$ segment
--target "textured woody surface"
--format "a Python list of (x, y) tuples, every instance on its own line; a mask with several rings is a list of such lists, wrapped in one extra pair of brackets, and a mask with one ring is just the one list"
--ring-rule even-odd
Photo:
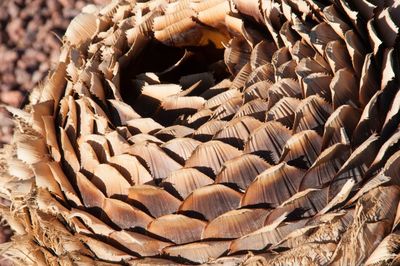
[(13, 203), (11, 210), (5, 207), (1, 210), (15, 233), (4, 254), (20, 264), (81, 265), (103, 264), (158, 265), (186, 263), (195, 264), (336, 265), (378, 265), (399, 263), (400, 183), (400, 113), (399, 46), (400, 4), (395, 1), (250, 1), (196, 0), (170, 1), (155, 0), (147, 2), (114, 2), (102, 9), (89, 8), (73, 20), (66, 32), (59, 62), (44, 84), (31, 93), (30, 104), (24, 111), (12, 110), (20, 126), (13, 143), (2, 150), (1, 196)]

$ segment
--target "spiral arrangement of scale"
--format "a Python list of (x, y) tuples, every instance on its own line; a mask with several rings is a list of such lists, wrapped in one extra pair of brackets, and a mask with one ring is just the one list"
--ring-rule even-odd
[(3, 206), (1, 212), (15, 233), (4, 254), (20, 264), (73, 265), (144, 265), (204, 264), (247, 265), (376, 265), (400, 263), (398, 252), (400, 245), (400, 129), (399, 31), (400, 21), (400, 5), (399, 1), (235, 0), (186, 0), (178, 1), (154, 0), (150, 1), (116, 1), (101, 9), (90, 6), (73, 20), (66, 32), (59, 62), (43, 85), (35, 89), (25, 110), (11, 109), (19, 126), (13, 144), (3, 148), (1, 156), (1, 196), (11, 202), (11, 207)]

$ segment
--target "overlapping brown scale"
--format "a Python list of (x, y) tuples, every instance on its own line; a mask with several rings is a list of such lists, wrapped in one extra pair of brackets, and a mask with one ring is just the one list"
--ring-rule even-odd
[(251, 67), (249, 63), (246, 63), (242, 68), (237, 74), (232, 82), (231, 87), (231, 89), (240, 89), (245, 86), (245, 84), (249, 77), (251, 73), (254, 73), (251, 71)]
[[(66, 162), (73, 171), (79, 171), (80, 165), (78, 158), (70, 140), (67, 134), (64, 130), (60, 128), (61, 149), (63, 150), (64, 156)], [(27, 160), (24, 155), (25, 154), (21, 154), (21, 151), (28, 148), (24, 146), (23, 147), (24, 143), (21, 139), (21, 141), (19, 141), (19, 148), (18, 146), (19, 153), (17, 153), (18, 158), (22, 160), (22, 161)], [(30, 139), (30, 141), (31, 145), (35, 145), (35, 149), (42, 148), (44, 148), (40, 146), (41, 142), (39, 141), (34, 139)], [(31, 162), (35, 164), (35, 161)], [(44, 158), (40, 158), (41, 160)]]
[(351, 58), (352, 64), (357, 76), (361, 76), (362, 67), (364, 63), (365, 53), (366, 55), (366, 50), (364, 46), (363, 45), (362, 41), (355, 31), (351, 30), (348, 30), (345, 35), (345, 40), (348, 52)]
[(204, 107), (208, 109), (214, 110), (224, 103), (230, 99), (238, 97), (242, 96), (241, 95), (240, 91), (236, 89), (231, 89), (221, 93), (220, 93), (216, 95), (210, 99), (205, 102)]
[(115, 231), (110, 234), (110, 238), (126, 248), (130, 251), (141, 256), (153, 256), (161, 253), (163, 248), (171, 245), (170, 242), (161, 241), (151, 237), (141, 234), (129, 231), (124, 230), (122, 231)]
[(229, 33), (232, 37), (236, 37), (243, 38), (244, 34), (244, 23), (240, 16), (239, 15), (231, 12), (232, 13), (226, 14), (224, 21)]
[(82, 135), (86, 135), (93, 134), (94, 132), (94, 127), (95, 123), (94, 118), (94, 114), (90, 108), (88, 107), (87, 103), (82, 100), (84, 99), (78, 99), (80, 100), (76, 100), (77, 105), (80, 111), (80, 117), (79, 115), (80, 123), (79, 134)]
[(324, 73), (312, 73), (302, 79), (304, 94), (305, 97), (309, 97), (313, 95), (317, 95), (320, 96), (330, 103), (331, 100), (331, 93), (329, 89), (329, 84), (331, 83), (332, 77), (331, 75)]
[(46, 139), (46, 142), (50, 149), (51, 154), (54, 159), (54, 160), (59, 162), (61, 159), (60, 149), (57, 141), (54, 118), (51, 116), (42, 116), (43, 123), (44, 125), (44, 129), (46, 133), (45, 135)]
[(142, 133), (153, 134), (164, 128), (164, 127), (153, 119), (151, 118), (135, 118), (137, 119), (132, 119), (126, 122), (128, 128), (133, 134)]
[(166, 177), (170, 171), (176, 170), (182, 167), (182, 166), (165, 153), (157, 144), (149, 142), (141, 142), (137, 143), (130, 147), (129, 152), (131, 155), (135, 155), (138, 159), (143, 161), (144, 166), (148, 168), (150, 172), (155, 179), (162, 179)]
[(281, 79), (275, 83), (269, 88), (268, 93), (268, 101), (269, 109), (273, 107), (279, 100), (285, 97), (300, 98), (302, 98), (302, 90), (299, 84), (299, 83), (292, 79)]
[[(258, 98), (245, 103), (239, 109), (235, 115), (234, 118), (242, 117), (246, 116), (253, 117), (258, 120), (260, 121), (264, 121), (265, 119), (265, 113), (268, 109), (268, 102), (262, 99)], [(243, 97), (246, 97), (246, 93), (245, 96)]]
[(265, 224), (270, 224), (283, 215), (287, 214), (297, 218), (308, 218), (313, 216), (320, 212), (328, 203), (327, 196), (328, 198), (328, 188), (324, 188), (322, 189), (309, 189), (299, 192), (295, 194), (290, 198), (286, 201), (282, 203), (279, 207), (273, 210), (270, 215), (266, 218)]
[(301, 101), (298, 99), (290, 97), (284, 97), (277, 102), (266, 114), (266, 121), (277, 121), (289, 128), (291, 128), (294, 122), (295, 114), (295, 112)]
[(111, 245), (105, 243), (94, 238), (93, 238), (80, 234), (78, 237), (82, 243), (89, 247), (91, 251), (95, 254), (95, 256), (102, 260), (108, 261), (117, 262), (134, 258), (134, 256), (130, 255), (125, 252), (118, 249)]
[[(102, 135), (92, 134), (90, 135), (86, 135), (79, 139), (78, 143), (80, 147), (85, 143), (89, 145), (94, 152), (97, 158), (100, 163), (105, 163), (111, 156), (111, 152), (109, 143), (106, 137)], [(83, 153), (83, 149), (80, 149), (80, 152)], [(70, 160), (66, 159), (70, 162), (73, 162), (73, 160)], [(73, 157), (73, 155), (70, 156)]]
[[(128, 142), (131, 144), (135, 144), (145, 142), (149, 142), (161, 145), (161, 144), (165, 143), (164, 142), (153, 135), (152, 135), (145, 133), (138, 133), (128, 138)], [(129, 135), (131, 135), (130, 132)]]
[(388, 8), (383, 9), (374, 19), (377, 26), (377, 29), (382, 37), (382, 40), (385, 46), (390, 47), (394, 47), (396, 43), (396, 39), (399, 31), (399, 25), (398, 18), (396, 18), (396, 15), (392, 16), (391, 12), (395, 9), (391, 7), (386, 7)]
[(78, 172), (76, 175), (76, 184), (82, 199), (82, 203), (83, 203), (85, 207), (90, 208), (97, 207), (101, 208), (103, 204), (105, 197), (103, 193), (84, 175), (82, 173)]
[(275, 68), (277, 68), (286, 62), (290, 61), (292, 58), (289, 50), (287, 47), (283, 47), (275, 51), (274, 55), (273, 53), (272, 61), (271, 61)]
[(246, 141), (251, 133), (262, 124), (262, 123), (254, 118), (244, 116), (246, 117), (241, 117), (236, 119), (232, 119), (227, 125), (214, 135), (213, 139), (222, 141), (231, 145), (239, 149), (243, 149), (243, 146)]
[(257, 129), (250, 135), (249, 139), (246, 143), (244, 149), (244, 153), (252, 153), (260, 156), (270, 162), (275, 164), (278, 163), (283, 148), (287, 141), (291, 136), (290, 130), (282, 124), (278, 122), (274, 121), (269, 121)]
[(269, 213), (271, 211), (264, 209), (239, 209), (235, 210), (229, 211), (219, 216), (213, 220), (209, 222), (202, 233), (202, 239), (212, 239), (217, 238), (222, 239), (239, 238), (260, 228), (263, 227), (265, 218)]
[(296, 32), (296, 31), (291, 28), (289, 21), (286, 21), (282, 26), (280, 30), (279, 31), (280, 36), (284, 44), (284, 46), (288, 47), (290, 49), (293, 47), (296, 42), (297, 41), (299, 40), (299, 36)]
[(190, 127), (196, 129), (198, 128), (206, 122), (208, 121), (212, 114), (212, 111), (209, 109), (205, 108), (188, 117), (186, 122), (185, 124)]
[(295, 118), (293, 125), (293, 132), (300, 132), (304, 130), (314, 130), (321, 134), (322, 134), (324, 124), (332, 112), (332, 107), (323, 99), (317, 95), (316, 95), (305, 98), (301, 103), (296, 110)]
[(183, 165), (186, 160), (190, 157), (192, 153), (201, 142), (191, 138), (174, 138), (160, 146), (169, 156), (179, 163)]
[(323, 11), (324, 16), (327, 21), (327, 22), (338, 35), (343, 39), (345, 39), (345, 35), (348, 30), (351, 30), (351, 28), (347, 23), (340, 12), (338, 12), (338, 8), (333, 5), (329, 5), (331, 6), (326, 7)]
[(168, 239), (177, 244), (183, 244), (192, 242), (197, 241), (201, 239), (201, 234), (205, 226), (206, 226), (206, 222), (179, 214), (172, 214), (168, 215), (162, 216), (156, 219), (148, 225), (147, 229), (148, 231), (164, 238)]
[(178, 265), (178, 263), (168, 259), (159, 258), (149, 257), (143, 257), (145, 258), (141, 258), (133, 259), (129, 260), (129, 265), (133, 266), (146, 265)]
[[(191, 42), (190, 44), (194, 46), (199, 45), (205, 45), (204, 41), (208, 42), (208, 38), (204, 40), (205, 36), (204, 37), (200, 27), (193, 18), (189, 17), (184, 17), (186, 18), (180, 20), (175, 23), (169, 25), (161, 30), (154, 31), (154, 37), (161, 42), (167, 45), (175, 46), (180, 47), (184, 46)], [(187, 32), (183, 35), (180, 35), (181, 32)], [(218, 33), (216, 33), (217, 37), (221, 38)]]
[(367, 177), (369, 177), (371, 173), (375, 172), (376, 170), (381, 168), (394, 153), (399, 149), (400, 139), (400, 132), (398, 129), (392, 136), (383, 143), (379, 149), (375, 158), (369, 167), (368, 171), (366, 174)]
[(398, 117), (400, 113), (400, 91), (398, 91), (394, 97), (394, 98), (391, 104), (390, 109), (387, 114), (386, 117), (386, 118), (382, 127), (382, 133), (383, 135), (392, 130), (398, 122)]
[(185, 162), (185, 167), (191, 167), (196, 168), (201, 171), (207, 173), (208, 175), (215, 176), (219, 172), (221, 167), (224, 162), (239, 156), (243, 153), (231, 145), (216, 140), (215, 140), (200, 144), (194, 151), (189, 159)]
[(260, 4), (258, 0), (247, 1), (239, 0), (234, 0), (233, 2), (235, 6), (238, 10), (239, 12), (250, 16), (258, 22), (261, 23), (264, 19), (263, 14), (261, 9), (260, 11)]
[(187, 115), (195, 113), (198, 110), (202, 108), (205, 101), (202, 97), (194, 96), (184, 96), (186, 97), (178, 96), (171, 96), (164, 99), (163, 100), (154, 115), (155, 119), (159, 121), (163, 121), (164, 124), (168, 124), (170, 122), (175, 122), (173, 121), (182, 115)]
[(98, 188), (108, 197), (120, 195), (127, 195), (129, 189), (131, 185), (119, 171), (115, 168), (108, 164), (100, 164), (95, 167), (93, 174), (94, 175), (91, 180), (93, 183)]
[(129, 154), (122, 154), (120, 155), (114, 156), (109, 159), (108, 163), (116, 169), (117, 169), (120, 174), (132, 184), (135, 185), (139, 184), (144, 184), (153, 180), (152, 176), (147, 170), (139, 161), (136, 157)]
[(50, 168), (46, 162), (39, 162), (35, 164), (34, 164), (32, 169), (34, 174), (37, 187), (49, 190), (49, 191), (59, 199), (63, 201), (65, 201), (64, 197), (60, 188), (53, 176)]
[(315, 130), (304, 130), (292, 136), (287, 142), (283, 149), (280, 161), (285, 161), (290, 164), (297, 166), (304, 169), (308, 169), (314, 162), (317, 156), (321, 153), (322, 139)]
[(101, 208), (103, 209), (105, 213), (112, 222), (118, 226), (123, 229), (144, 228), (153, 220), (153, 218), (141, 210), (136, 208), (129, 204), (117, 199), (106, 198)]
[(299, 192), (308, 188), (320, 188), (329, 183), (335, 176), (338, 171), (345, 161), (350, 155), (350, 149), (348, 145), (340, 143), (337, 143), (327, 148), (320, 153), (318, 157), (304, 175), (300, 185)]
[(268, 163), (259, 157), (255, 155), (249, 154), (245, 154), (241, 156), (225, 162), (221, 170), (218, 174), (215, 180), (215, 183), (225, 183), (234, 185), (243, 190), (246, 190), (249, 184), (262, 172), (270, 167)]
[(332, 96), (332, 100), (333, 108), (335, 109), (342, 105), (347, 104), (354, 106), (359, 106), (358, 94), (358, 86), (354, 72), (351, 69), (344, 68), (337, 71), (334, 76), (331, 82), (330, 87)]
[(230, 99), (226, 102), (221, 105), (216, 109), (214, 111), (211, 117), (211, 119), (217, 119), (224, 120), (228, 121), (232, 119), (234, 115), (235, 115), (242, 105), (243, 101), (241, 96), (239, 96)]
[(149, 115), (153, 113), (161, 103), (164, 99), (170, 96), (176, 95), (181, 92), (181, 86), (174, 84), (155, 84), (153, 85), (146, 85), (141, 88), (141, 93), (137, 99), (135, 106), (137, 110), (144, 114)]
[(284, 237), (293, 231), (302, 227), (306, 224), (307, 220), (303, 219), (299, 221), (290, 223), (283, 222), (285, 216), (278, 218), (274, 223), (265, 226), (251, 233), (241, 237), (233, 241), (229, 249), (230, 255), (241, 251), (245, 251), (249, 250), (254, 251), (262, 250), (281, 241)]
[(392, 227), (392, 231), (398, 230), (397, 229), (400, 223), (400, 203), (397, 208), (397, 211), (395, 219)]
[(214, 119), (215, 120), (210, 120), (202, 125), (193, 133), (193, 138), (195, 139), (203, 142), (211, 140), (214, 135), (224, 127), (227, 123), (227, 121), (223, 121)]
[(200, 95), (202, 97), (207, 100), (221, 93), (226, 91), (231, 87), (232, 83), (233, 82), (229, 79), (223, 79), (223, 80), (213, 86), (210, 87)]
[(276, 45), (272, 42), (268, 40), (263, 40), (255, 46), (254, 47), (251, 53), (250, 60), (251, 69), (254, 70), (259, 67), (266, 64), (271, 62), (272, 56), (276, 49)]
[(362, 181), (365, 173), (373, 161), (378, 151), (379, 140), (379, 136), (374, 134), (352, 152), (350, 156), (342, 166), (337, 173), (330, 186), (330, 198), (337, 194), (338, 192), (346, 182), (347, 180), (352, 179), (357, 183)]
[(388, 48), (384, 50), (382, 65), (382, 74), (381, 89), (385, 92), (391, 89), (393, 85), (394, 86), (397, 87), (398, 77), (397, 79), (396, 72), (397, 74), (400, 67), (396, 53), (394, 48)]
[(140, 115), (135, 112), (130, 105), (127, 104), (121, 101), (110, 99), (108, 101), (110, 104), (110, 109), (112, 113), (113, 123), (115, 124), (126, 125), (126, 122), (133, 119), (140, 118)]
[(324, 54), (324, 50), (326, 46), (330, 41), (334, 41), (340, 39), (340, 38), (336, 33), (327, 23), (323, 22), (313, 28), (310, 32), (310, 36), (311, 42), (316, 49), (321, 55)]
[(301, 80), (305, 78), (309, 75), (313, 73), (330, 73), (330, 68), (325, 66), (326, 65), (322, 65), (314, 59), (312, 58), (302, 58), (296, 67), (295, 71), (299, 78), (299, 80)]
[(257, 176), (255, 180), (250, 184), (241, 200), (241, 206), (248, 206), (262, 204), (273, 207), (276, 207), (294, 195), (298, 190), (304, 171), (298, 168), (289, 165), (285, 163), (282, 163), (269, 168)]
[(163, 189), (154, 186), (148, 185), (138, 185), (130, 188), (129, 191), (128, 198), (133, 201), (139, 208), (141, 208), (154, 217), (158, 217), (176, 212), (178, 208), (181, 203), (181, 201), (176, 198)]
[(198, 188), (208, 185), (212, 184), (213, 180), (209, 177), (198, 170), (194, 168), (181, 168), (181, 169), (174, 171), (169, 174), (167, 178), (165, 178), (161, 184), (163, 186), (174, 195), (177, 194), (177, 196), (183, 199), (187, 198), (188, 195)]
[(374, 19), (371, 18), (367, 23), (367, 28), (369, 40), (369, 42), (372, 47), (373, 52), (375, 56), (376, 56), (383, 45), (382, 39), (377, 31), (376, 27), (374, 24)]
[(284, 78), (297, 79), (297, 76), (295, 72), (295, 69), (297, 65), (297, 62), (293, 59), (282, 64), (276, 69), (275, 74), (275, 80), (279, 80)]
[(197, 14), (194, 10), (187, 8), (185, 9), (180, 9), (179, 11), (171, 13), (168, 13), (163, 16), (156, 17), (154, 20), (153, 29), (156, 31), (161, 30), (169, 26), (170, 25), (180, 21), (181, 20), (187, 17), (193, 17)]
[(229, 41), (228, 47), (225, 49), (224, 54), (224, 60), (226, 65), (231, 73), (235, 75), (236, 74), (242, 69), (245, 64), (249, 61), (251, 53), (251, 49), (247, 42), (242, 38), (234, 38)]
[(65, 196), (68, 200), (72, 202), (77, 206), (83, 205), (77, 193), (72, 185), (70, 181), (62, 170), (62, 169), (59, 163), (55, 162), (49, 162), (48, 165), (52, 174), (52, 175), (59, 185)]
[(353, 132), (358, 122), (361, 115), (360, 110), (349, 105), (342, 105), (331, 114), (327, 120), (324, 127), (323, 142), (323, 148), (328, 146), (342, 141), (342, 128), (346, 134), (346, 138), (351, 138)]
[(31, 179), (34, 176), (33, 171), (33, 170), (28, 167), (25, 163), (20, 160), (16, 159), (13, 159), (8, 162), (9, 164), (9, 174), (18, 178), (20, 179), (18, 180), (27, 180)]
[(164, 248), (163, 253), (173, 257), (179, 257), (189, 261), (190, 262), (200, 263), (204, 263), (208, 262), (210, 258), (215, 258), (220, 256), (225, 253), (229, 246), (230, 241), (201, 241), (203, 242), (188, 243), (190, 244), (172, 246)]
[(47, 133), (44, 130), (44, 122), (42, 119), (43, 116), (50, 116), (54, 108), (53, 104), (54, 105), (53, 101), (45, 101), (47, 102), (40, 103), (32, 107), (32, 115), (27, 119), (32, 119), (33, 121), (32, 125), (34, 129), (43, 135)]
[[(204, 3), (210, 4), (209, 8), (201, 8), (201, 10), (199, 10), (196, 6), (196, 10), (200, 13), (198, 13), (197, 18), (203, 23), (214, 28), (217, 28), (222, 31), (226, 28), (223, 22), (227, 13), (229, 13), (229, 3), (225, 1), (213, 1), (218, 4), (214, 5), (211, 4), (215, 4), (211, 1), (206, 1)], [(199, 6), (203, 3), (197, 3), (196, 2), (197, 6)]]
[(245, 102), (248, 102), (252, 100), (260, 99), (268, 99), (268, 91), (270, 87), (271, 87), (273, 83), (267, 80), (263, 81), (261, 81), (254, 84), (250, 86), (244, 90), (244, 98)]
[(327, 58), (327, 60), (331, 68), (334, 73), (343, 68), (352, 68), (352, 66), (349, 54), (348, 55), (347, 49), (345, 43), (341, 40), (335, 40), (337, 41), (332, 41), (327, 44), (325, 50), (325, 54)]
[(177, 138), (181, 138), (186, 137), (192, 134), (194, 131), (193, 129), (185, 126), (179, 125), (174, 125), (162, 129), (156, 132), (154, 136), (163, 141), (168, 141)]
[(377, 90), (379, 86), (376, 66), (374, 57), (373, 57), (372, 53), (370, 53), (365, 56), (365, 59), (361, 62), (363, 63), (361, 71), (360, 84), (359, 97), (360, 101), (364, 106), (367, 105), (371, 98), (373, 97)]
[(209, 221), (228, 211), (235, 209), (239, 206), (239, 202), (242, 196), (242, 194), (224, 185), (220, 184), (215, 184), (206, 186), (199, 188), (195, 190), (184, 200), (179, 208), (179, 211), (182, 212), (194, 213), (194, 215), (200, 215)]
[[(295, 14), (291, 15), (291, 8), (286, 8), (289, 6), (284, 6), (282, 7), (284, 15), (287, 19), (287, 20), (292, 22), (292, 27), (302, 38), (305, 42), (311, 46), (313, 46), (313, 44), (311, 41), (311, 31), (313, 24), (309, 23), (305, 23)], [(314, 32), (314, 41), (316, 41), (316, 35)]]
[(292, 56), (296, 61), (298, 63), (304, 58), (312, 58), (315, 54), (315, 50), (302, 40), (298, 40), (300, 41), (296, 41), (292, 48), (291, 53)]
[(270, 2), (264, 2), (262, 6), (262, 9), (264, 9), (264, 17), (265, 25), (270, 33), (273, 40), (278, 47), (282, 45), (282, 41), (279, 36), (278, 32), (282, 25), (281, 14), (282, 13), (280, 9), (280, 7), (278, 3)]
[(375, 132), (379, 132), (383, 123), (383, 117), (379, 117), (380, 113), (389, 106), (385, 106), (384, 108), (378, 108), (379, 103), (385, 93), (385, 91), (380, 90), (375, 93), (362, 112), (358, 123), (353, 132), (353, 137), (352, 141), (354, 146), (358, 146), (367, 139)]
[(275, 81), (275, 77), (274, 75), (275, 71), (273, 66), (270, 62), (260, 66), (255, 69), (254, 68), (248, 76), (244, 87), (248, 87), (258, 82), (267, 80), (273, 82)]

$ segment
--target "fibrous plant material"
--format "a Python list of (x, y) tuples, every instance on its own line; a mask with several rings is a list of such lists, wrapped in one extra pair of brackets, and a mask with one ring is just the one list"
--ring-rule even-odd
[(119, 264), (140, 265), (191, 264), (264, 265), (375, 265), (399, 263), (400, 182), (399, 73), (399, 3), (394, 1), (263, 1), (239, 0), (171, 1), (156, 0), (147, 2), (124, 1), (114, 2), (102, 9), (88, 8), (74, 19), (66, 32), (59, 62), (44, 84), (30, 95), (30, 104), (23, 110), (13, 110), (18, 127), (13, 144), (3, 150), (1, 195), (11, 202), (11, 208), (2, 208), (3, 215), (15, 232), (11, 243), (4, 247), (4, 254), (20, 264), (105, 265)]

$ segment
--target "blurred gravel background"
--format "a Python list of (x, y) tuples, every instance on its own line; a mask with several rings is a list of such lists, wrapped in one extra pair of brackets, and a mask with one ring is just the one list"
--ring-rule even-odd
[[(26, 102), (28, 93), (41, 81), (45, 78), (49, 70), (54, 63), (58, 61), (61, 39), (72, 18), (76, 16), (85, 5), (90, 4), (103, 5), (111, 1), (108, 0), (0, 0), (0, 104), (9, 105), (15, 107), (22, 107)], [(13, 125), (9, 115), (4, 108), (0, 108), (0, 148), (5, 144), (10, 142), (12, 137)], [(11, 234), (11, 230), (0, 222), (0, 243), (7, 242)], [(3, 260), (0, 255), (0, 265), (11, 265), (10, 262)]]
[[(59, 54), (59, 50), (61, 43), (60, 39), (63, 35), (72, 18), (76, 16), (85, 5), (91, 4), (103, 5), (111, 0), (0, 0), (0, 103), (17, 107), (21, 107), (25, 102), (28, 92), (32, 90), (47, 74), (52, 64), (57, 61)], [(0, 110), (0, 147), (10, 141), (12, 132), (12, 123), (8, 115), (4, 110)]]

